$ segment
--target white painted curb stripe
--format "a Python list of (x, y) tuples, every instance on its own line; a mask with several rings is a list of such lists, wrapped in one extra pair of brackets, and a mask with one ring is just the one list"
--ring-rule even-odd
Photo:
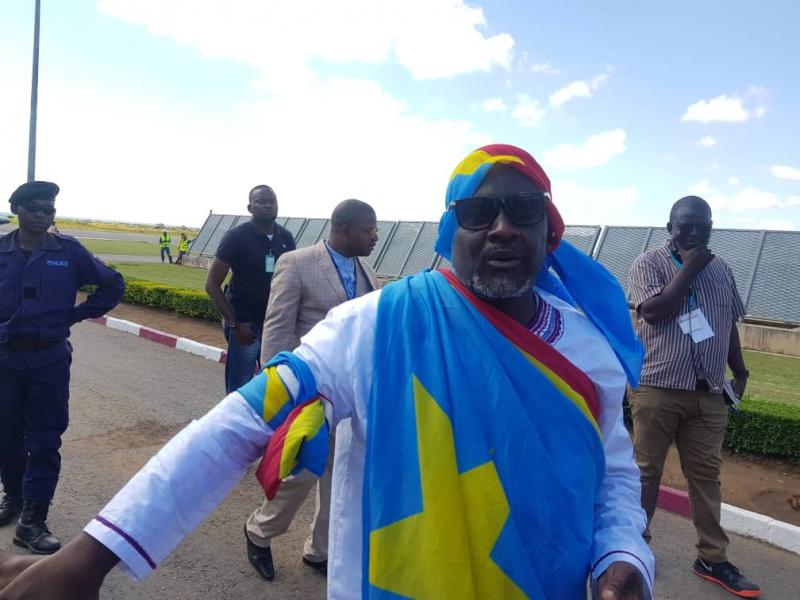
[(141, 328), (139, 324), (124, 320), (111, 317), (107, 317), (106, 320), (105, 326), (110, 328), (128, 333), (138, 336)]
[(758, 539), (800, 555), (800, 527), (757, 513), (723, 503), (721, 510), (721, 524), (724, 529), (746, 536)]
[(216, 362), (220, 362), (223, 350), (217, 347), (203, 344), (187, 338), (178, 338), (176, 344), (176, 349), (200, 356)]

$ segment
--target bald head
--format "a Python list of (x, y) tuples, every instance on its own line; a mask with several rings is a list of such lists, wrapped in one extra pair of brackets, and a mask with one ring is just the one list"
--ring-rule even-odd
[(707, 202), (698, 196), (686, 196), (675, 202), (670, 213), (670, 220), (666, 227), (670, 234), (673, 245), (678, 249), (686, 250), (699, 246), (707, 246), (713, 224), (711, 209)]
[(682, 208), (690, 209), (693, 212), (705, 212), (709, 221), (711, 220), (711, 209), (709, 205), (705, 200), (698, 196), (685, 196), (676, 201), (673, 205), (670, 212), (670, 222), (674, 223), (678, 210)]
[(331, 233), (328, 242), (336, 251), (346, 256), (369, 256), (378, 239), (376, 215), (374, 210), (368, 203), (355, 199), (349, 199), (337, 204), (331, 216)]
[(367, 223), (374, 222), (376, 218), (375, 210), (367, 203), (356, 199), (348, 199), (339, 203), (335, 208), (331, 216), (331, 221), (332, 227), (355, 223)]

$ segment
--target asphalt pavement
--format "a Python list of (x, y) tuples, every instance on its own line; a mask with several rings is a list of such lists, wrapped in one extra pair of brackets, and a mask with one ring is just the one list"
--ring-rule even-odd
[[(134, 336), (86, 322), (73, 327), (74, 353), (71, 406), (71, 426), (64, 437), (62, 477), (49, 519), (52, 530), (67, 540), (73, 538), (125, 481), (175, 433), (193, 419), (202, 415), (224, 396), (223, 366)], [(145, 583), (135, 584), (119, 571), (110, 574), (101, 597), (115, 600), (154, 599), (320, 599), (325, 597), (325, 580), (301, 563), (302, 545), (313, 511), (312, 497), (301, 510), (289, 532), (272, 542), (277, 574), (274, 582), (263, 582), (250, 567), (244, 552), (243, 523), (248, 514), (259, 505), (263, 496), (251, 469), (240, 484), (199, 529), (190, 535)], [(656, 597), (665, 600), (733, 598), (726, 592), (693, 576), (689, 569), (694, 557), (694, 533), (690, 521), (661, 511), (654, 522), (654, 548), (657, 558)], [(733, 534), (730, 558), (747, 574), (762, 584), (765, 599), (797, 600), (800, 577), (800, 556)], [(0, 528), (0, 548), (11, 548), (12, 526)]]

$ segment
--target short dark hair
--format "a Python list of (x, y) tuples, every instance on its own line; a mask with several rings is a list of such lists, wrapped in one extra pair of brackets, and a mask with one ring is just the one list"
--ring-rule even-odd
[(373, 219), (377, 216), (374, 210), (368, 203), (355, 199), (348, 199), (341, 202), (335, 207), (331, 216), (331, 223), (332, 227), (338, 227), (347, 224), (361, 222)]
[(274, 190), (269, 186), (265, 184), (260, 184), (253, 187), (250, 191), (248, 195), (248, 199), (251, 199), (254, 193), (261, 190), (266, 190), (270, 192), (275, 195)]
[(674, 222), (675, 214), (679, 208), (686, 206), (697, 206), (703, 208), (709, 215), (711, 217), (712, 212), (709, 204), (702, 198), (698, 196), (685, 196), (676, 201), (673, 205), (670, 212), (670, 223)]

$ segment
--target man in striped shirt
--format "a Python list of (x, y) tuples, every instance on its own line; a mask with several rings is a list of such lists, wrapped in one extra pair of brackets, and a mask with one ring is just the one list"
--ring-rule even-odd
[[(757, 597), (760, 593), (758, 586), (748, 580), (727, 560), (726, 551), (729, 540), (720, 524), (721, 497), (719, 476), (722, 459), (721, 449), (728, 418), (728, 410), (722, 393), (726, 364), (730, 366), (734, 376), (732, 386), (737, 396), (742, 397), (749, 374), (744, 363), (736, 323), (745, 313), (730, 267), (707, 248), (712, 226), (710, 206), (698, 196), (680, 198), (673, 206), (667, 228), (670, 238), (664, 245), (644, 253), (633, 264), (630, 279), (631, 299), (639, 315), (640, 333), (646, 352), (640, 385), (631, 397), (636, 461), (641, 469), (642, 503), (650, 522), (655, 511), (663, 466), (671, 443), (675, 441), (688, 484), (693, 518), (698, 537), (698, 557), (693, 566), (694, 573), (721, 586), (740, 597)], [(644, 536), (649, 542), (649, 526)]]

